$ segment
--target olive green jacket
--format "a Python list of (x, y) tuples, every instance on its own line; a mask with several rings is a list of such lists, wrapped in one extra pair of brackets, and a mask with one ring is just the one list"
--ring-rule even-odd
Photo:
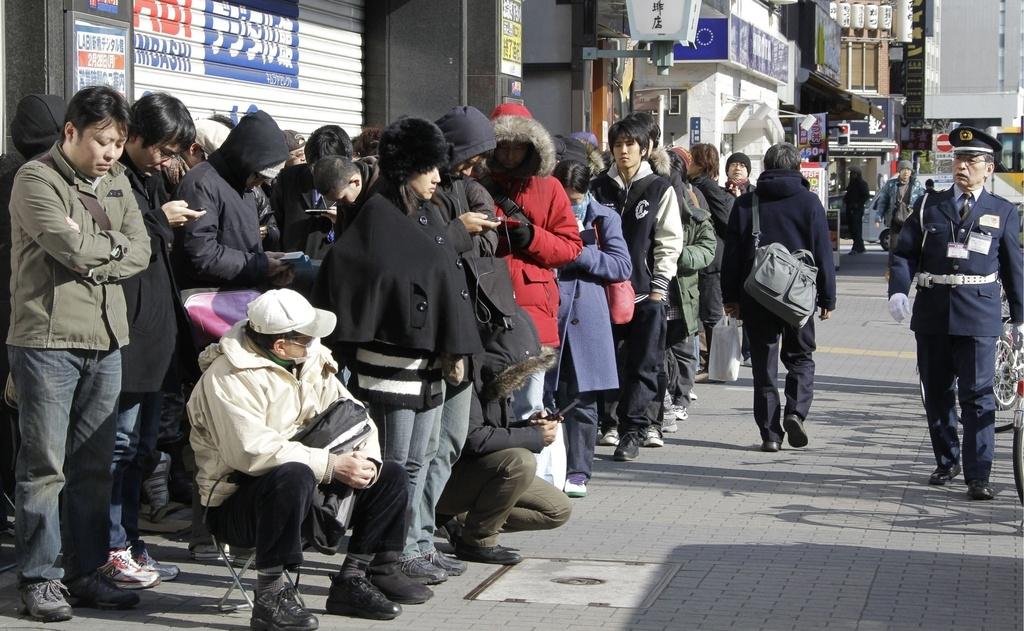
[[(150, 241), (123, 165), (118, 161), (94, 186), (70, 165), (56, 143), (50, 150), (56, 169), (35, 160), (25, 164), (16, 175), (10, 203), (12, 232), (11, 323), (7, 340), (9, 345), (45, 349), (111, 350), (128, 344), (128, 325), (124, 295), (118, 282), (145, 269), (150, 260)], [(78, 190), (97, 198), (109, 217), (112, 230), (102, 232), (78, 196)]]
[(698, 271), (708, 266), (714, 260), (717, 244), (713, 225), (709, 217), (699, 222), (691, 216), (683, 222), (684, 245), (677, 263), (677, 273), (675, 281), (678, 285), (681, 299), (681, 307), (688, 334), (695, 334), (700, 329), (699, 309)]

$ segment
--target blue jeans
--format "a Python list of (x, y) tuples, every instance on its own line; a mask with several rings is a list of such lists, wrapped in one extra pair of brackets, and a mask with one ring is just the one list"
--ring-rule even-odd
[(141, 486), (145, 476), (152, 466), (161, 422), (162, 392), (147, 393), (123, 393), (119, 400), (116, 436), (111, 467), (112, 483), (111, 489), (109, 543), (110, 549), (121, 549), (131, 546), (135, 554), (146, 550), (138, 532), (138, 520)]
[[(93, 572), (107, 561), (109, 538), (109, 499), (111, 495), (111, 462), (115, 438), (117, 402), (121, 384), (121, 351), (48, 350), (9, 346), (8, 353), (18, 395), (21, 444), (16, 467), (16, 550), (22, 583), (76, 578)], [(63, 552), (63, 568), (56, 563)]]
[[(428, 463), (435, 457), (438, 443), (442, 405), (419, 411), (376, 403), (370, 406), (371, 417), (378, 425), (383, 458), (385, 462), (395, 462), (404, 468), (409, 478), (409, 491), (406, 515), (406, 541), (412, 533), (418, 533), (422, 519), (420, 515)], [(432, 444), (434, 451), (429, 451)]]
[(512, 406), (515, 417), (519, 419), (528, 419), (534, 412), (543, 411), (544, 407), (545, 371), (539, 371), (529, 376), (523, 386), (512, 395)]
[(423, 491), (419, 509), (414, 513), (419, 522), (410, 525), (405, 547), (405, 556), (410, 557), (428, 553), (434, 550), (435, 512), (437, 504), (451, 475), (452, 467), (458, 459), (468, 434), (470, 407), (472, 399), (472, 383), (468, 383), (455, 387), (448, 385), (444, 404), (441, 411), (440, 432), (432, 435), (432, 441), (426, 452), (435, 454), (427, 466)]

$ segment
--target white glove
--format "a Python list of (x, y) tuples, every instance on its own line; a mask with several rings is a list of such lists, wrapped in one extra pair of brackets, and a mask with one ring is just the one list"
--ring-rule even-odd
[(898, 324), (906, 318), (910, 316), (912, 312), (909, 299), (907, 295), (902, 293), (896, 293), (889, 298), (888, 307), (891, 316)]

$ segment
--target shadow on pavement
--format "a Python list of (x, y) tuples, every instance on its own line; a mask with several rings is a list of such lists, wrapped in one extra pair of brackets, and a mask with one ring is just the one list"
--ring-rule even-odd
[(923, 552), (822, 544), (750, 545), (697, 545), (676, 547), (665, 561), (683, 564), (650, 608), (633, 610), (621, 629), (741, 629), (746, 631), (784, 629), (843, 630), (962, 629), (1021, 629), (1023, 624), (1021, 596), (1024, 592), (1018, 555), (986, 556), (947, 552)]

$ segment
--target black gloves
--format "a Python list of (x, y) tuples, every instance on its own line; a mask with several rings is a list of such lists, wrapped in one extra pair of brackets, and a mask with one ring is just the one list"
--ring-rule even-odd
[(507, 227), (507, 233), (510, 247), (513, 249), (521, 249), (530, 245), (534, 237), (534, 231), (533, 226), (527, 223), (522, 223), (513, 227)]

